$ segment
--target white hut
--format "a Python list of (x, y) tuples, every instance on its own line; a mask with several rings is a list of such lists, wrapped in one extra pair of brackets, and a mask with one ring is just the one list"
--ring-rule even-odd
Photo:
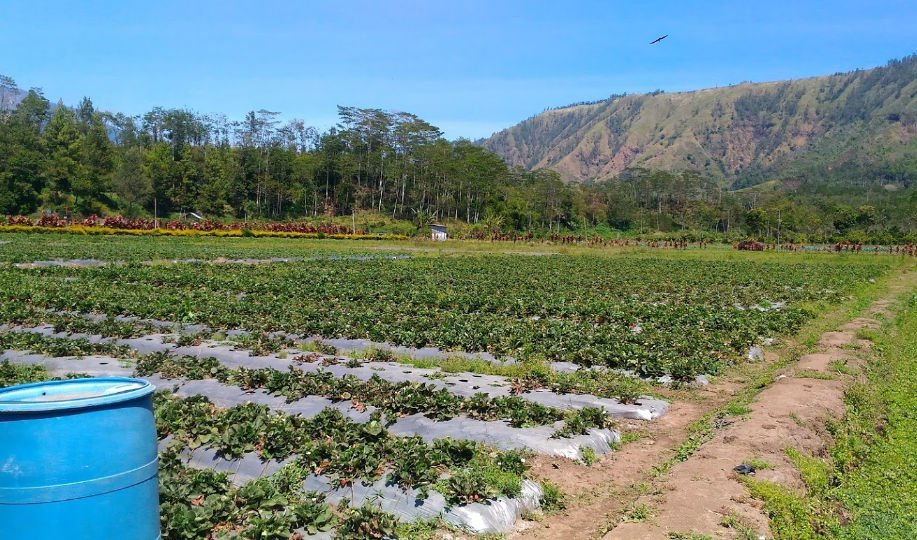
[(431, 224), (432, 240), (438, 241), (439, 240), (447, 240), (447, 226), (440, 224)]

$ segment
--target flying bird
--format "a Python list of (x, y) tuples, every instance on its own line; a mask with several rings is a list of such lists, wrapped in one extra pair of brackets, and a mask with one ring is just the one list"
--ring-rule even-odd
[(668, 34), (666, 34), (650, 42), (649, 44), (655, 44), (663, 40), (668, 37)]

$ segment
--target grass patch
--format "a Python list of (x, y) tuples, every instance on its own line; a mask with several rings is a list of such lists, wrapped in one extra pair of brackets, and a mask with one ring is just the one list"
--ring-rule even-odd
[(758, 458), (751, 458), (744, 461), (744, 463), (748, 464), (757, 470), (764, 470), (773, 468), (772, 464), (762, 459)]
[(858, 328), (855, 332), (855, 338), (863, 340), (875, 341), (876, 331), (872, 329), (866, 328)]
[(819, 540), (827, 538), (830, 530), (824, 512), (817, 508), (817, 501), (795, 493), (776, 483), (768, 481), (755, 480), (746, 477), (742, 479), (752, 496), (763, 501), (765, 512), (770, 519), (771, 529), (776, 540)]
[(803, 454), (797, 450), (792, 448), (786, 448), (786, 454), (800, 472), (803, 480), (810, 494), (819, 495), (823, 495), (827, 493), (831, 479), (831, 466), (823, 460)]
[(832, 490), (831, 497), (843, 505), (850, 514), (850, 521), (838, 533), (838, 538), (913, 538), (917, 527), (917, 402), (917, 294), (911, 293), (904, 304), (902, 312), (891, 331), (876, 334), (873, 357), (866, 367), (868, 384), (855, 384), (846, 395), (847, 413), (843, 422), (835, 428), (836, 443), (831, 454), (837, 474), (837, 487)]
[(338, 352), (337, 348), (317, 340), (308, 340), (297, 343), (297, 348), (304, 352), (313, 352), (332, 356), (336, 356)]
[(396, 361), (422, 369), (439, 369), (447, 373), (459, 373), (463, 372), (488, 375), (494, 375), (508, 377), (521, 377), (535, 373), (543, 373), (547, 375), (551, 370), (546, 364), (539, 362), (521, 362), (513, 364), (500, 364), (482, 359), (456, 355), (443, 358), (416, 358), (409, 356), (399, 356)]
[(440, 533), (445, 530), (451, 530), (454, 528), (441, 518), (436, 518), (429, 520), (418, 520), (411, 522), (399, 522), (396, 531), (396, 537), (400, 539), (411, 540), (431, 540), (440, 537)]
[(795, 372), (795, 377), (799, 378), (803, 378), (823, 380), (834, 380), (835, 378), (834, 374), (819, 371), (811, 369), (803, 369)]
[(710, 536), (702, 534), (696, 533), (691, 533), (669, 532), (667, 536), (671, 540), (714, 540)]
[(747, 404), (739, 402), (731, 402), (724, 408), (725, 414), (732, 416), (743, 416), (750, 413), (751, 411)]

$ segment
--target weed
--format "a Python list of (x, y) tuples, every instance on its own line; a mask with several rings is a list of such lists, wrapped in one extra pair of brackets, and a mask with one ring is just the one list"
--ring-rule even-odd
[(640, 483), (635, 483), (630, 486), (634, 491), (636, 493), (640, 495), (646, 495), (650, 493), (653, 488), (651, 484), (647, 482), (638, 482)]
[(393, 516), (367, 504), (361, 507), (347, 510), (336, 532), (338, 537), (359, 540), (370, 540), (384, 538), (395, 537), (398, 520)]
[(562, 491), (558, 485), (544, 480), (541, 484), (542, 491), (541, 506), (542, 511), (548, 514), (557, 512), (565, 509), (567, 505), (566, 495)]
[(653, 512), (652, 508), (648, 505), (644, 503), (638, 503), (629, 509), (624, 516), (624, 521), (629, 522), (642, 522), (647, 520), (652, 516)]
[(852, 376), (856, 374), (857, 370), (850, 366), (848, 364), (847, 360), (841, 359), (831, 360), (828, 365), (828, 369), (833, 372), (844, 375)]
[(736, 537), (740, 540), (759, 540), (759, 535), (753, 528), (747, 525), (743, 519), (734, 512), (730, 512), (724, 516), (720, 523), (721, 526), (735, 530), (738, 536)]
[(355, 358), (349, 358), (345, 364), (348, 368), (352, 368), (351, 369), (360, 367), (363, 364), (359, 359)]
[(396, 360), (396, 355), (391, 350), (378, 348), (369, 348), (362, 352), (361, 357), (367, 361), (376, 362), (391, 362)]
[(598, 459), (596, 452), (592, 447), (581, 446), (579, 450), (580, 450), (580, 458), (581, 462), (587, 466), (593, 465)]
[(644, 436), (641, 432), (637, 431), (625, 431), (621, 433), (620, 445), (623, 446), (632, 443), (640, 441)]

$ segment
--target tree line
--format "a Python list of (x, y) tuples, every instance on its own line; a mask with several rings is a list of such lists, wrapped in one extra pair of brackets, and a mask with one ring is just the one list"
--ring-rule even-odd
[(20, 92), (19, 104), (0, 108), (0, 214), (12, 215), (54, 212), (60, 215), (176, 216), (192, 212), (213, 219), (276, 220), (331, 218), (366, 211), (423, 224), (442, 219), (514, 231), (616, 231), (629, 234), (695, 231), (704, 233), (792, 239), (801, 237), (831, 240), (852, 234), (900, 241), (915, 233), (913, 185), (905, 184), (903, 193), (878, 192), (871, 204), (862, 201), (863, 185), (845, 194), (801, 190), (754, 193), (728, 190), (723, 184), (692, 171), (629, 170), (613, 180), (567, 185), (555, 171), (509, 168), (497, 155), (466, 140), (447, 141), (439, 129), (411, 113), (339, 106), (337, 125), (321, 133), (301, 120), (280, 121), (278, 112), (256, 109), (240, 120), (177, 109), (156, 108), (138, 117), (99, 111), (87, 97), (74, 107), (51, 105), (39, 90), (19, 91), (10, 77), (2, 77), (5, 95)]

